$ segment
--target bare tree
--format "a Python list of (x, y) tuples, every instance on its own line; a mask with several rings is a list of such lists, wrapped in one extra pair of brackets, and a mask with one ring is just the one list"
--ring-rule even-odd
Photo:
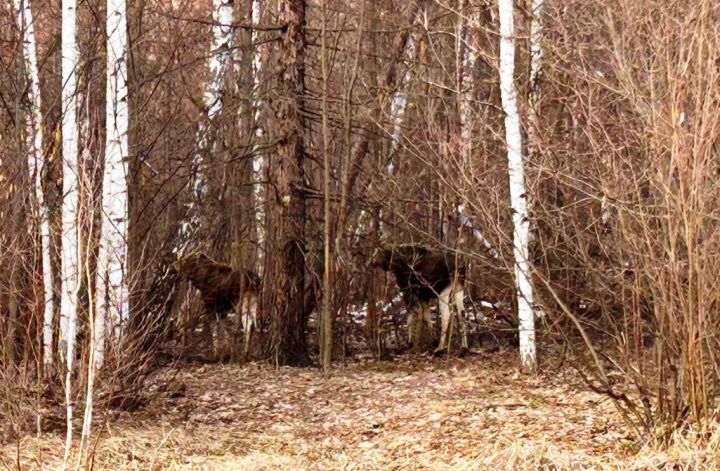
[(273, 359), (280, 364), (305, 364), (309, 362), (305, 329), (307, 314), (305, 310), (305, 247), (306, 191), (303, 99), (305, 92), (305, 40), (306, 6), (304, 0), (282, 0), (278, 2), (277, 20), (285, 26), (274, 62), (277, 72), (277, 82), (268, 104), (275, 114), (270, 120), (271, 135), (276, 141), (276, 159), (271, 168), (275, 193), (272, 208), (274, 225), (271, 244), (267, 256), (272, 259), (264, 273), (264, 291), (270, 291), (265, 297), (264, 306), (271, 311), (271, 350)]
[(515, 49), (513, 0), (498, 0), (500, 24), (500, 78), (503, 108), (505, 112), (505, 131), (507, 146), (510, 196), (513, 215), (513, 249), (515, 269), (514, 268), (518, 309), (521, 363), (525, 369), (534, 370), (536, 366), (534, 312), (534, 297), (529, 258), (530, 223), (527, 205), (527, 193), (525, 184), (521, 133), (514, 74), (515, 68)]
[(129, 112), (128, 107), (127, 72), (128, 49), (127, 28), (127, 13), (125, 0), (109, 0), (107, 6), (107, 50), (106, 141), (102, 191), (100, 239), (96, 272), (96, 309), (89, 309), (90, 329), (92, 333), (89, 346), (87, 388), (82, 437), (84, 441), (90, 437), (92, 420), (94, 384), (96, 369), (101, 368), (104, 362), (108, 321), (112, 338), (118, 339), (129, 318), (129, 293), (127, 265), (128, 185), (127, 181)]
[(323, 229), (324, 241), (323, 304), (320, 326), (320, 350), (321, 364), (326, 371), (330, 369), (332, 357), (333, 338), (331, 288), (332, 265), (331, 258), (330, 180), (329, 131), (328, 84), (329, 76), (327, 41), (327, 5), (323, 1), (322, 8), (322, 49), (321, 53), (322, 93), (322, 135), (323, 169), (324, 215), (324, 225)]
[(62, 225), (62, 276), (61, 293), (60, 352), (65, 354), (65, 366), (66, 370), (65, 393), (67, 416), (67, 431), (65, 451), (65, 464), (69, 458), (72, 442), (73, 424), (72, 374), (75, 354), (78, 310), (80, 232), (78, 227), (79, 189), (78, 145), (79, 129), (77, 118), (77, 70), (80, 59), (76, 35), (77, 4), (75, 0), (62, 0), (62, 34), (61, 43), (62, 65), (62, 128), (63, 178)]
[(53, 290), (53, 273), (51, 259), (51, 237), (48, 205), (43, 187), (43, 175), (46, 169), (43, 145), (44, 134), (42, 127), (42, 106), (40, 88), (40, 79), (37, 62), (37, 52), (34, 19), (30, 0), (14, 0), (15, 7), (22, 36), (24, 67), (30, 83), (28, 90), (28, 100), (30, 107), (26, 120), (26, 141), (29, 175), (33, 188), (32, 208), (34, 212), (33, 234), (39, 229), (40, 239), (40, 253), (42, 270), (43, 290), (43, 358), (46, 367), (52, 366), (54, 358), (52, 350), (53, 336), (54, 297)]
[(102, 221), (100, 245), (98, 254), (97, 309), (96, 361), (99, 368), (103, 362), (105, 333), (103, 327), (106, 320), (111, 321), (112, 332), (117, 334), (128, 320), (129, 314), (129, 292), (127, 272), (128, 187), (127, 183), (128, 139), (129, 115), (128, 109), (127, 70), (128, 45), (127, 38), (126, 6), (124, 0), (111, 0), (108, 5), (107, 22), (108, 37), (107, 46), (108, 65), (107, 70), (106, 121), (106, 151), (103, 180), (102, 203)]

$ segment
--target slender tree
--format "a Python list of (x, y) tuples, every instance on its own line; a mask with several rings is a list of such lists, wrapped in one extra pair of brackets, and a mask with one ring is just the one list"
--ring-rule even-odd
[[(257, 245), (262, 246), (265, 239), (265, 204), (266, 192), (264, 187), (261, 183), (266, 162), (259, 145), (254, 145), (252, 151), (253, 158), (252, 163), (255, 184), (253, 189), (255, 204), (254, 216), (257, 232)], [(260, 112), (263, 103), (259, 97), (260, 78), (263, 68), (263, 56), (261, 50), (262, 46), (252, 47), (252, 62), (251, 66), (252, 76), (251, 87), (253, 91), (252, 100), (252, 106), (254, 129), (255, 134), (259, 137), (263, 135), (265, 131), (261, 125)], [(261, 0), (246, 0), (249, 4), (253, 24), (259, 24), (262, 16)], [(253, 29), (251, 37), (251, 44), (256, 44), (258, 37), (257, 31)], [(258, 251), (258, 260), (264, 255)]]
[(127, 75), (128, 42), (127, 31), (127, 13), (125, 0), (108, 0), (107, 7), (106, 138), (102, 193), (101, 231), (96, 276), (96, 309), (89, 309), (92, 331), (90, 349), (86, 400), (82, 434), (83, 441), (89, 438), (92, 419), (95, 370), (103, 365), (105, 354), (107, 320), (114, 334), (120, 333), (129, 317), (129, 291), (127, 273), (128, 186), (127, 182), (129, 113), (128, 106)]
[[(531, 6), (532, 10), (530, 18), (530, 36), (529, 40), (530, 58), (529, 92), (528, 96), (527, 131), (527, 143), (528, 155), (532, 158), (538, 151), (539, 145), (537, 131), (538, 122), (537, 109), (536, 109), (539, 97), (539, 79), (542, 61), (542, 48), (541, 44), (542, 34), (542, 21), (541, 19), (544, 0), (533, 0)], [(603, 209), (602, 213), (603, 223), (605, 223), (605, 210), (606, 202), (603, 198)], [(531, 199), (528, 203), (532, 209), (533, 202)], [(535, 233), (531, 232), (530, 236), (532, 241)], [(541, 315), (542, 311), (538, 311), (537, 315)]]
[(534, 314), (534, 296), (530, 270), (529, 254), (530, 226), (524, 172), (520, 120), (517, 104), (517, 94), (514, 80), (515, 56), (513, 0), (498, 0), (500, 27), (500, 79), (502, 106), (505, 113), (505, 130), (508, 159), (508, 168), (513, 227), (513, 239), (514, 271), (518, 310), (521, 363), (524, 369), (534, 370), (536, 363)]
[[(390, 152), (391, 156), (395, 154), (401, 146), (402, 140), (403, 125), (408, 102), (408, 90), (412, 84), (414, 69), (413, 67), (408, 67), (395, 92), (390, 103), (390, 122), (392, 123), (391, 142)], [(415, 59), (417, 39), (414, 34), (409, 36), (407, 41), (406, 54), (406, 60), (411, 61)], [(388, 174), (392, 175), (394, 167), (391, 159), (387, 167)]]
[(78, 143), (79, 131), (77, 117), (77, 69), (80, 57), (76, 35), (76, 24), (77, 4), (76, 0), (62, 0), (61, 60), (62, 82), (62, 137), (63, 171), (62, 232), (62, 275), (61, 286), (60, 353), (65, 355), (66, 378), (65, 387), (67, 419), (67, 430), (65, 456), (66, 464), (71, 450), (73, 427), (72, 375), (76, 341), (79, 276), (78, 269), (79, 252), (80, 248), (78, 222), (79, 195), (78, 162)]
[(542, 63), (542, 47), (541, 43), (542, 37), (542, 23), (541, 18), (544, 4), (544, 0), (532, 0), (532, 12), (530, 28), (530, 50), (531, 56), (530, 79), (531, 86), (535, 91)]
[[(245, 155), (239, 163), (229, 158), (226, 172), (231, 180), (229, 193), (234, 210), (227, 212), (226, 217), (234, 219), (227, 223), (232, 229), (232, 252), (231, 259), (235, 265), (255, 269), (256, 255), (255, 245), (250, 242), (256, 239), (257, 225), (255, 210), (256, 202), (253, 165), (254, 159), (246, 157), (252, 154), (256, 143), (255, 128), (257, 120), (255, 118), (253, 97), (256, 93), (254, 77), (255, 73), (254, 64), (255, 51), (254, 42), (254, 29), (245, 27), (238, 30), (238, 46), (235, 51), (234, 67), (232, 73), (238, 77), (238, 87), (233, 88), (238, 92), (237, 122), (238, 130), (236, 140)], [(239, 4), (238, 19), (244, 23), (253, 23), (254, 0), (241, 0)]]
[(37, 234), (37, 222), (39, 222), (40, 241), (41, 245), (40, 252), (42, 270), (43, 292), (43, 357), (46, 367), (52, 365), (54, 357), (52, 350), (53, 332), (54, 299), (53, 290), (53, 275), (50, 250), (51, 238), (49, 215), (49, 211), (42, 183), (42, 176), (45, 171), (45, 161), (43, 149), (42, 109), (39, 74), (37, 59), (35, 29), (31, 4), (31, 0), (14, 0), (15, 7), (22, 36), (24, 65), (26, 75), (29, 79), (28, 98), (30, 109), (26, 119), (26, 145), (28, 156), (28, 163), (29, 175), (34, 190), (32, 194), (33, 210), (35, 214), (34, 222), (31, 226), (33, 235)]
[(128, 107), (127, 72), (128, 48), (126, 7), (125, 0), (108, 0), (107, 25), (107, 35), (106, 145), (102, 192), (102, 221), (97, 274), (97, 294), (96, 343), (95, 356), (98, 367), (102, 366), (104, 353), (104, 320), (110, 320), (113, 331), (117, 332), (128, 319), (129, 307), (129, 291), (127, 275), (127, 263), (128, 187), (127, 181), (129, 112)]
[(322, 80), (322, 133), (323, 167), (324, 215), (324, 259), (323, 282), (323, 303), (320, 327), (320, 344), (321, 362), (324, 370), (329, 371), (331, 364), (333, 340), (331, 285), (332, 266), (331, 253), (330, 188), (330, 163), (328, 146), (329, 142), (329, 128), (328, 85), (329, 79), (327, 37), (327, 6), (324, 0), (322, 6), (321, 66)]

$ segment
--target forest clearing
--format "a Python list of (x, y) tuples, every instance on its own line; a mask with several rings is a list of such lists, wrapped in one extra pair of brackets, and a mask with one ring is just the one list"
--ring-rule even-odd
[(16, 0), (0, 2), (0, 467), (10, 469), (507, 469), (720, 469), (720, 21), (720, 2), (655, 0)]
[[(607, 397), (590, 391), (580, 377), (560, 361), (559, 351), (541, 361), (544, 373), (532, 378), (520, 373), (515, 353), (507, 348), (502, 352), (473, 354), (462, 359), (402, 356), (390, 363), (359, 359), (339, 366), (328, 377), (317, 369), (275, 368), (266, 364), (185, 364), (162, 370), (149, 380), (143, 399), (148, 401), (137, 412), (111, 415), (100, 433), (100, 443), (94, 450), (95, 469), (292, 470), (425, 470), (646, 469), (717, 469), (718, 449), (696, 447), (698, 443), (679, 443), (664, 453), (650, 445), (640, 450)], [(61, 465), (62, 436), (23, 439), (17, 459), (12, 444), (3, 448), (3, 466), (13, 470), (17, 461), (23, 469), (54, 469)]]

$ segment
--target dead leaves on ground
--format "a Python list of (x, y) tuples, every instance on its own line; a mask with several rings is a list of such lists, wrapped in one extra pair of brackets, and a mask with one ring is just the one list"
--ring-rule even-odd
[[(569, 369), (558, 371), (548, 368), (535, 377), (518, 373), (516, 352), (506, 352), (445, 359), (406, 356), (385, 364), (363, 359), (336, 368), (329, 376), (316, 369), (276, 368), (266, 364), (186, 365), (179, 370), (160, 371), (149, 382), (147, 392), (148, 406), (106, 427), (95, 456), (96, 468), (115, 469), (392, 469), (531, 469), (550, 463), (583, 469), (617, 462), (627, 455), (628, 433), (608, 400), (587, 390)], [(26, 451), (40, 442), (35, 439), (26, 440)]]

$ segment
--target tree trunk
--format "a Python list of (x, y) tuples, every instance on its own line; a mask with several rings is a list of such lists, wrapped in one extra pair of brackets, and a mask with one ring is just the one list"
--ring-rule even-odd
[(128, 108), (127, 71), (128, 45), (126, 0), (107, 0), (107, 20), (106, 135), (105, 157), (102, 186), (102, 199), (101, 224), (96, 274), (95, 310), (92, 306), (88, 309), (91, 333), (89, 350), (86, 400), (80, 449), (81, 453), (90, 436), (93, 411), (93, 398), (95, 373), (103, 364), (105, 358), (106, 330), (108, 320), (115, 338), (124, 328), (129, 316), (129, 293), (127, 273), (127, 259), (128, 193), (127, 176), (129, 112)]
[(322, 41), (321, 56), (322, 82), (322, 132), (324, 211), (323, 226), (324, 235), (323, 292), (323, 303), (320, 322), (320, 359), (324, 370), (327, 371), (331, 368), (333, 337), (332, 301), (331, 276), (332, 272), (331, 241), (330, 198), (330, 178), (329, 135), (328, 84), (329, 79), (327, 41), (327, 11), (326, 2), (322, 3)]
[[(236, 209), (235, 214), (236, 220), (232, 222), (234, 242), (239, 245), (233, 247), (232, 252), (237, 259), (236, 264), (247, 269), (254, 269), (255, 259), (256, 222), (255, 215), (255, 209), (253, 159), (252, 153), (255, 141), (254, 131), (256, 122), (253, 99), (255, 84), (255, 71), (254, 64), (255, 50), (253, 44), (253, 30), (244, 28), (239, 32), (241, 52), (239, 60), (239, 89), (240, 95), (239, 112), (239, 141), (243, 156), (241, 162), (234, 166), (233, 184), (237, 194), (237, 201), (231, 202)], [(242, 0), (240, 18), (247, 23), (253, 23), (253, 14), (254, 0)]]
[(129, 110), (128, 105), (127, 74), (128, 43), (125, 0), (108, 0), (107, 31), (108, 35), (107, 48), (106, 141), (106, 150), (102, 196), (102, 216), (101, 235), (97, 268), (97, 290), (96, 349), (95, 354), (98, 367), (102, 366), (104, 351), (104, 336), (103, 325), (105, 319), (112, 321), (111, 327), (116, 331), (124, 326), (129, 316), (129, 291), (127, 273), (127, 263), (128, 188), (127, 177)]
[(306, 215), (304, 159), (304, 124), (302, 114), (304, 93), (305, 0), (281, 0), (278, 6), (278, 23), (287, 25), (283, 33), (279, 52), (276, 57), (276, 69), (279, 73), (277, 84), (269, 102), (270, 109), (274, 111), (272, 122), (274, 137), (277, 142), (277, 164), (273, 167), (276, 196), (273, 208), (275, 224), (272, 248), (273, 252), (267, 256), (275, 259), (275, 263), (267, 264), (273, 268), (265, 271), (265, 288), (271, 290), (272, 305), (267, 307), (271, 313), (271, 352), (277, 364), (304, 365), (309, 363), (306, 341), (305, 327), (307, 315), (304, 304), (305, 286), (305, 221)]
[(61, 355), (65, 353), (66, 380), (65, 384), (67, 423), (65, 458), (66, 464), (69, 457), (72, 440), (73, 427), (72, 423), (73, 411), (72, 390), (71, 383), (76, 340), (79, 278), (78, 268), (79, 248), (78, 210), (79, 206), (78, 155), (78, 145), (79, 131), (77, 119), (77, 70), (79, 62), (79, 52), (76, 36), (76, 16), (77, 4), (76, 0), (62, 0), (62, 31), (61, 35), (62, 73), (62, 135), (63, 169), (62, 234), (61, 324), (59, 346)]
[[(267, 188), (262, 184), (267, 163), (266, 159), (262, 152), (261, 147), (262, 142), (255, 142), (252, 149), (253, 156), (252, 161), (254, 185), (253, 194), (255, 204), (254, 209), (255, 227), (258, 247), (262, 247), (266, 237), (266, 226)], [(253, 118), (255, 125), (255, 136), (260, 141), (260, 137), (265, 135), (260, 111), (262, 107), (262, 102), (260, 98), (260, 85), (264, 64), (263, 46), (258, 45), (252, 49), (252, 87), (253, 93), (252, 106)], [(260, 0), (245, 0), (250, 3), (252, 22), (257, 25), (261, 22), (263, 11)], [(262, 266), (264, 254), (258, 250), (256, 264)], [(258, 36), (257, 31), (253, 31), (252, 38), (253, 45), (257, 42)]]
[(520, 121), (517, 105), (517, 95), (514, 81), (515, 53), (513, 7), (513, 0), (499, 0), (500, 38), (500, 78), (502, 103), (505, 114), (505, 127), (507, 144), (509, 184), (514, 232), (513, 230), (516, 293), (518, 309), (521, 365), (527, 370), (534, 370), (536, 366), (534, 315), (533, 304), (534, 300), (528, 255), (530, 224), (524, 175)]
[(14, 0), (15, 6), (22, 35), (24, 65), (25, 71), (30, 83), (28, 89), (28, 102), (31, 108), (26, 121), (26, 145), (28, 156), (28, 167), (31, 184), (34, 188), (34, 193), (31, 198), (34, 215), (32, 227), (33, 239), (36, 236), (39, 222), (40, 242), (40, 251), (43, 287), (43, 360), (46, 367), (52, 364), (54, 357), (52, 348), (54, 301), (53, 292), (53, 276), (50, 251), (50, 233), (49, 212), (42, 184), (42, 177), (45, 167), (43, 148), (43, 138), (39, 73), (37, 63), (36, 42), (31, 4), (30, 0)]

